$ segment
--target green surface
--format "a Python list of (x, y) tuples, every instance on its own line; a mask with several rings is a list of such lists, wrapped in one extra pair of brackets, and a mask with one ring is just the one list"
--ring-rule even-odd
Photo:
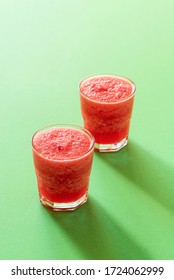
[[(1, 191), (0, 202), (0, 259), (174, 259), (174, 130), (173, 126), (174, 114), (174, 85), (173, 80), (174, 58), (173, 16), (174, 4), (173, 0), (159, 1), (155, 0), (139, 1), (113, 0), (93, 1), (27, 0), (7, 0), (0, 3), (0, 104), (1, 128), (0, 147), (1, 163), (0, 184)], [(87, 203), (73, 212), (63, 213), (55, 213), (43, 207), (39, 201), (31, 151), (31, 137), (36, 130), (43, 126), (56, 123), (69, 122), (82, 125), (78, 88), (79, 81), (89, 75), (106, 73), (126, 76), (134, 81), (137, 88), (128, 146), (117, 153), (107, 154), (95, 153), (89, 191), (89, 199)]]

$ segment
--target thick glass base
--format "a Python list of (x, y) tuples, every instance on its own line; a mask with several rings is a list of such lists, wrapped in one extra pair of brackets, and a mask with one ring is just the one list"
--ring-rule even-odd
[(99, 151), (100, 152), (114, 152), (118, 151), (123, 148), (123, 147), (127, 145), (128, 141), (127, 137), (126, 139), (125, 137), (124, 139), (117, 143), (111, 144), (101, 144), (95, 143), (95, 149)]
[(54, 211), (72, 211), (74, 210), (86, 202), (88, 197), (88, 196), (87, 192), (86, 194), (76, 201), (64, 203), (52, 202), (48, 200), (43, 196), (40, 193), (40, 200), (43, 205), (49, 208), (50, 208)]

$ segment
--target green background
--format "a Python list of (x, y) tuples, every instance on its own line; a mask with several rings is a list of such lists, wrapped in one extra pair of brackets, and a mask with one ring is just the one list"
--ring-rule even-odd
[[(174, 38), (173, 34), (174, 22), (174, 0), (159, 1), (153, 0), (137, 0), (87, 0), (24, 0), (8, 0), (0, 2), (0, 125), (1, 129), (0, 144), (0, 259), (174, 259), (174, 125), (174, 84), (173, 80), (174, 66)], [(89, 190), (89, 199), (87, 203), (73, 212), (57, 213), (43, 207), (39, 201), (31, 151), (31, 137), (36, 130), (46, 125), (58, 123), (66, 123), (83, 124), (80, 109), (78, 85), (82, 78), (94, 74), (113, 74), (125, 76), (133, 80), (137, 87), (128, 146), (116, 153), (103, 154), (95, 152)]]

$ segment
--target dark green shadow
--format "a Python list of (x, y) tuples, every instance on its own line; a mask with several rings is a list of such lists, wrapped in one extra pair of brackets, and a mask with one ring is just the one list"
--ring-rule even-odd
[[(78, 209), (72, 212), (53, 212), (52, 210), (45, 208), (45, 211), (54, 219), (57, 224), (57, 226), (62, 228), (67, 236), (75, 243), (82, 255), (82, 259), (99, 260), (105, 260), (109, 259), (113, 260), (136, 259), (150, 259), (150, 255), (147, 253), (146, 249), (139, 246), (136, 241), (131, 239), (129, 235), (125, 232), (117, 222), (111, 218), (104, 208), (101, 207), (97, 201), (93, 198), (89, 197), (87, 203), (82, 206)], [(68, 255), (66, 259), (69, 259)]]
[(160, 159), (145, 150), (136, 143), (131, 140), (128, 145), (124, 148), (118, 152), (112, 153), (102, 153), (96, 152), (95, 156), (101, 159), (111, 166), (117, 172), (119, 172), (125, 176), (135, 184), (139, 188), (146, 192), (150, 195), (167, 209), (174, 213), (174, 168)]

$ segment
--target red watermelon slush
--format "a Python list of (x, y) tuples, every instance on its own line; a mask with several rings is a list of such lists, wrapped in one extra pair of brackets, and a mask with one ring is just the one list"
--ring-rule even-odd
[(56, 125), (54, 126), (50, 126), (40, 130), (35, 133), (32, 139), (33, 155), (35, 169), (38, 185), (40, 200), (44, 205), (51, 208), (56, 211), (63, 210), (73, 210), (85, 202), (86, 202), (88, 194), (88, 188), (91, 169), (92, 165), (94, 146), (94, 138), (88, 131), (78, 126), (68, 125)]
[(95, 148), (102, 152), (109, 152), (116, 151), (122, 148), (127, 144), (133, 105), (134, 100), (135, 86), (133, 82), (129, 79), (117, 76), (109, 75), (98, 75), (96, 76), (92, 76), (83, 80), (80, 84), (80, 92), (81, 110), (84, 122), (84, 127), (92, 133), (95, 139)]

